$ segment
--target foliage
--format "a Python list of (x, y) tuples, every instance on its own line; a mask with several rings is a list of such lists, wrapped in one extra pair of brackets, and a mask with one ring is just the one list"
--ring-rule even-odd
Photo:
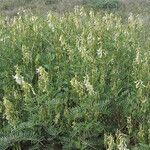
[(15, 150), (23, 149), (26, 145), (30, 145), (32, 149), (39, 149), (59, 147), (62, 149), (87, 149), (106, 149), (110, 150), (145, 149), (150, 149), (150, 111), (149, 102), (150, 78), (149, 65), (150, 61), (149, 44), (149, 39), (143, 36), (144, 28), (141, 19), (137, 16), (130, 16), (126, 22), (120, 17), (115, 15), (106, 13), (105, 15), (91, 11), (87, 12), (82, 8), (75, 7), (74, 12), (63, 15), (49, 13), (46, 19), (41, 18), (25, 11), (12, 19), (4, 18), (0, 18), (0, 45), (1, 49), (0, 54), (0, 79), (2, 79), (0, 83), (1, 91), (3, 91), (0, 101), (0, 143), (1, 149), (11, 148)]
[(121, 4), (120, 0), (41, 0), (43, 1), (39, 0), (5, 0), (0, 2), (1, 3), (0, 8), (0, 13), (7, 16), (15, 16), (20, 8), (28, 9), (26, 8), (33, 10), (31, 11), (35, 13), (43, 14), (47, 13), (49, 10), (53, 10), (61, 13), (64, 12), (68, 11), (72, 11), (74, 7), (78, 5), (79, 6), (83, 6), (83, 5), (87, 7), (87, 8), (92, 7), (97, 10), (101, 9), (100, 8), (105, 10), (112, 9), (120, 8)]
[(95, 8), (97, 8), (110, 9), (119, 8), (120, 4), (121, 6), (121, 1), (119, 0), (87, 0), (87, 4)]

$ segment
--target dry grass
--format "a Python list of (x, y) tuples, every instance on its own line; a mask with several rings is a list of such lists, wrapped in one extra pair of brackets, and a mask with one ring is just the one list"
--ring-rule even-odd
[[(42, 0), (44, 1), (36, 0), (0, 0), (0, 14), (6, 15), (8, 16), (12, 16), (16, 15), (16, 14), (20, 8), (31, 9), (33, 12), (41, 14), (44, 14), (50, 10), (56, 11), (61, 13), (69, 10), (69, 11), (73, 9), (74, 6), (78, 5), (82, 5), (88, 2), (88, 0), (50, 0)], [(121, 6), (119, 10), (120, 14), (123, 16), (127, 17), (129, 13), (140, 14), (141, 14), (144, 16), (145, 20), (148, 20), (150, 11), (150, 1), (148, 0), (118, 0), (121, 1)]]
[(22, 8), (27, 9), (31, 9), (33, 12), (41, 14), (45, 13), (51, 10), (59, 12), (61, 12), (61, 13), (66, 11), (71, 10), (77, 5), (81, 5), (86, 1), (84, 0), (60, 0), (55, 1), (43, 0), (44, 1), (36, 0), (30, 0), (32, 1), (24, 0), (0, 0), (0, 14), (8, 16), (12, 16), (16, 15), (19, 9)]

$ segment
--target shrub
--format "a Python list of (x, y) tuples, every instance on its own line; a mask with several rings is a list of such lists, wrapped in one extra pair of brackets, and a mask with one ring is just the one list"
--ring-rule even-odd
[(95, 8), (99, 9), (97, 8), (106, 9), (114, 9), (119, 8), (119, 7), (121, 3), (119, 0), (87, 0), (87, 4), (91, 7)]
[(1, 121), (0, 136), (0, 149), (14, 148), (15, 150), (22, 149), (28, 145), (33, 149), (48, 149), (56, 147), (63, 149), (107, 149), (111, 150), (128, 149), (149, 149), (150, 130), (149, 121), (150, 112), (149, 105), (149, 92), (150, 88), (149, 83), (149, 40), (143, 35), (144, 29), (140, 18), (131, 16), (126, 23), (118, 16), (111, 14), (107, 14), (103, 15), (99, 13), (96, 14), (92, 11), (86, 13), (83, 8), (75, 8), (74, 12), (63, 15), (49, 13), (46, 20), (26, 12), (21, 16), (19, 15), (12, 20), (0, 19), (0, 45), (1, 49), (0, 54), (0, 79), (3, 79), (0, 83), (1, 91), (3, 91), (4, 95), (0, 103), (0, 117)]

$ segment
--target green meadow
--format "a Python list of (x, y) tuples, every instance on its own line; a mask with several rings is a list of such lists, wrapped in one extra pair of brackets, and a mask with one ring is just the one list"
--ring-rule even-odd
[(59, 1), (46, 0), (41, 1), (2, 0), (0, 7), (0, 111), (0, 150), (150, 150), (150, 51), (149, 12), (150, 3), (145, 0), (132, 1), (116, 0), (75, 0), (69, 1), (65, 0)]

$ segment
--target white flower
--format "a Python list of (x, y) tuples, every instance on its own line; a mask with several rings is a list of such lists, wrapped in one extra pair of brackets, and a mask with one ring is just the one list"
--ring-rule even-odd
[(84, 84), (86, 88), (90, 95), (93, 95), (95, 93), (92, 85), (89, 80), (89, 76), (87, 74), (84, 78)]
[(128, 21), (131, 22), (135, 19), (134, 18), (132, 11), (131, 13), (129, 13)]
[(97, 52), (98, 57), (101, 58), (102, 58), (103, 53), (102, 49), (98, 49)]
[(135, 80), (136, 88), (141, 88), (146, 87), (143, 83), (143, 81), (141, 80), (137, 80), (136, 82)]
[(55, 28), (53, 24), (52, 24), (49, 20), (48, 25), (52, 31), (53, 33), (55, 30)]
[(40, 67), (36, 69), (36, 73), (40, 75), (42, 73), (43, 67), (41, 65)]
[(13, 79), (15, 79), (16, 83), (20, 85), (23, 85), (24, 84), (24, 80), (23, 76), (16, 74), (17, 75), (13, 76)]
[(37, 68), (36, 71), (37, 74), (41, 73), (40, 72), (40, 68)]

